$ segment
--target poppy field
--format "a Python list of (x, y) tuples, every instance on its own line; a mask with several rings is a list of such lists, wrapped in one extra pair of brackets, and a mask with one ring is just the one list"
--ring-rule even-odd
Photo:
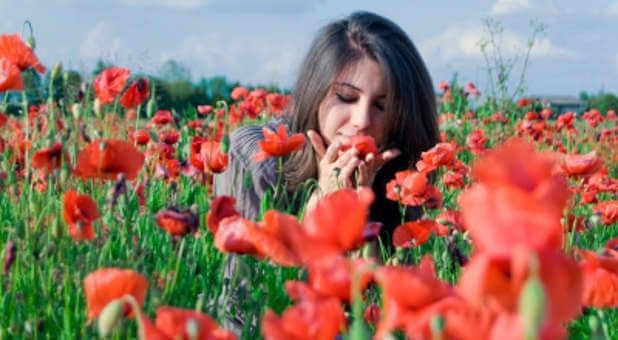
[[(260, 217), (251, 221), (237, 211), (235, 197), (213, 195), (216, 176), (229, 168), (230, 133), (241, 126), (264, 123), (285, 113), (291, 96), (258, 88), (236, 87), (226, 100), (192, 107), (180, 112), (159, 106), (151, 79), (131, 76), (131, 70), (116, 66), (105, 69), (84, 85), (79, 97), (55, 101), (52, 93), (43, 104), (34, 105), (21, 95), (18, 114), (6, 113), (10, 93), (26, 93), (21, 73), (31, 68), (53, 80), (62, 76), (61, 66), (45, 67), (19, 35), (0, 35), (0, 245), (0, 339), (336, 339), (618, 339), (618, 120), (614, 111), (557, 112), (525, 97), (501, 108), (491, 99), (484, 99), (473, 84), (440, 83), (440, 143), (422, 153), (414, 170), (400, 171), (386, 186), (386, 198), (398, 202), (404, 215), (406, 206), (422, 209), (421, 219), (401, 222), (387, 242), (378, 236), (381, 225), (366, 218), (375, 196), (370, 188), (342, 189), (323, 197), (313, 209), (290, 215), (281, 186), (262, 199)], [(303, 134), (289, 134), (283, 126), (276, 131), (264, 130), (259, 153), (245, 156), (252, 162), (284, 157), (308, 143)], [(373, 139), (359, 136), (349, 146), (367, 153), (377, 151)], [(241, 328), (229, 329), (227, 320), (242, 315), (246, 321)], [(225, 274), (229, 258), (234, 258), (235, 274), (230, 279)], [(241, 282), (245, 293), (240, 299), (233, 296)], [(299, 197), (307, 197), (311, 186), (300, 188)]]

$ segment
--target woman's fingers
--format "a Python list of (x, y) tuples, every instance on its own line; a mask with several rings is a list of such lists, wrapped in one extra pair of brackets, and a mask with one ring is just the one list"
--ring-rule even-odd
[(326, 148), (321, 137), (314, 131), (312, 130), (308, 130), (307, 135), (318, 157), (318, 160), (321, 160), (324, 156), (326, 152)]
[(358, 166), (361, 161), (356, 157), (355, 157), (349, 160), (341, 169), (341, 170), (340, 174), (338, 178), (343, 181), (344, 185), (346, 186), (350, 186), (352, 182), (353, 179), (351, 177), (354, 171)]

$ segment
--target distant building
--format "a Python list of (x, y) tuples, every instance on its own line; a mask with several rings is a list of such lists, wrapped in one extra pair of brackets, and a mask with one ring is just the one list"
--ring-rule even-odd
[(527, 98), (540, 101), (544, 107), (550, 107), (554, 110), (556, 114), (559, 114), (567, 112), (574, 112), (578, 114), (582, 112), (586, 109), (586, 103), (577, 98), (573, 96), (565, 95), (531, 95)]

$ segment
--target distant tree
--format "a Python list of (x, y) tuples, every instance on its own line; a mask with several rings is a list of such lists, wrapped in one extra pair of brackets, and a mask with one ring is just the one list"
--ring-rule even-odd
[(191, 79), (191, 73), (190, 68), (178, 61), (173, 60), (169, 60), (164, 62), (160, 68), (159, 73), (162, 79), (169, 82), (177, 82), (184, 81), (190, 83)]
[(609, 110), (613, 110), (618, 111), (618, 97), (611, 93), (600, 93), (597, 97), (590, 97), (588, 102), (591, 109), (598, 109), (601, 113), (605, 114)]
[(96, 77), (99, 73), (108, 68), (114, 66), (113, 64), (105, 61), (101, 59), (98, 59), (95, 68), (92, 74)]

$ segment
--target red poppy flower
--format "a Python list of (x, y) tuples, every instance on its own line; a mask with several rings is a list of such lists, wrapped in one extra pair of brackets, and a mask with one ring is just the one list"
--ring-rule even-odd
[(94, 89), (97, 97), (101, 104), (111, 104), (122, 91), (130, 75), (130, 70), (119, 67), (110, 67), (101, 72), (94, 81)]
[(365, 135), (356, 135), (349, 138), (349, 139), (345, 144), (341, 145), (341, 150), (345, 151), (352, 147), (356, 148), (359, 152), (359, 156), (363, 159), (371, 152), (376, 157), (378, 150), (375, 143), (375, 139), (371, 136)]
[(417, 267), (405, 267), (383, 266), (378, 269), (374, 274), (377, 282), (382, 288), (383, 310), (382, 318), (377, 328), (376, 339), (381, 339), (392, 330), (397, 329), (403, 329), (406, 323), (406, 317), (409, 313), (427, 306), (451, 294), (451, 290), (447, 283), (440, 281), (437, 277), (434, 267), (434, 263), (430, 255), (426, 255)]
[(101, 139), (90, 143), (78, 154), (78, 161), (74, 173), (77, 177), (84, 178), (100, 178), (106, 180), (111, 179), (115, 180), (120, 173), (124, 174), (127, 180), (134, 180), (141, 169), (145, 159), (144, 155), (131, 144), (124, 141), (112, 139)]
[(455, 156), (455, 147), (450, 143), (441, 142), (437, 144), (429, 150), (421, 153), (421, 159), (416, 163), (416, 167), (418, 171), (428, 173), (432, 171), (442, 165), (448, 165), (454, 160)]
[(238, 211), (235, 208), (236, 201), (235, 198), (228, 196), (218, 196), (213, 199), (211, 203), (210, 210), (206, 216), (206, 225), (210, 231), (214, 234), (216, 234), (221, 220), (227, 217), (238, 215), (240, 215)]
[(168, 124), (173, 122), (174, 120), (169, 110), (158, 110), (151, 120), (151, 121), (160, 126)]
[(171, 209), (159, 211), (156, 215), (156, 218), (158, 226), (166, 230), (171, 236), (184, 235), (190, 233), (196, 233), (199, 228), (199, 221), (198, 216), (189, 210), (178, 211), (178, 209), (170, 208)]
[[(162, 332), (172, 339), (182, 339), (187, 340), (194, 339), (209, 339), (209, 334), (218, 328), (218, 324), (210, 317), (194, 310), (177, 308), (166, 306), (158, 307), (155, 322), (155, 326)], [(187, 332), (187, 324), (194, 321), (197, 325), (197, 337), (191, 337)]]
[[(259, 253), (270, 258), (274, 262), (282, 266), (290, 267), (300, 265), (307, 256), (305, 254), (316, 248), (321, 249), (321, 245), (316, 242), (310, 242), (303, 231), (299, 221), (295, 216), (282, 213), (276, 210), (269, 210), (264, 214), (262, 223), (247, 225), (247, 235), (251, 242)], [(336, 253), (336, 251), (329, 251), (330, 255)]]
[(443, 174), (442, 179), (443, 183), (448, 187), (457, 188), (461, 189), (465, 187), (466, 183), (465, 183), (463, 174), (455, 172), (447, 172)]
[(62, 161), (69, 162), (67, 151), (63, 151), (63, 146), (61, 142), (55, 142), (52, 146), (47, 148), (43, 148), (34, 153), (31, 160), (31, 164), (33, 168), (38, 169), (42, 169), (44, 173), (51, 173), (52, 171), (61, 167)]
[(363, 319), (369, 324), (374, 325), (378, 323), (380, 319), (380, 310), (379, 306), (374, 303), (368, 305), (365, 310), (363, 314)]
[(238, 100), (238, 99), (246, 97), (248, 94), (249, 96), (249, 91), (245, 88), (241, 86), (236, 86), (232, 91), (230, 97), (234, 100)]
[(292, 134), (289, 138), (284, 125), (281, 123), (276, 134), (265, 127), (263, 129), (264, 140), (257, 142), (261, 149), (254, 155), (253, 159), (258, 162), (273, 156), (284, 156), (294, 151), (301, 149), (305, 144), (306, 140), (304, 134)]
[(552, 117), (550, 116), (553, 116), (554, 112), (552, 109), (544, 109), (541, 111), (541, 115), (544, 119), (548, 119)]
[(308, 212), (304, 220), (304, 227), (308, 235), (321, 241), (335, 246), (344, 251), (352, 250), (361, 245), (363, 240), (363, 236), (367, 222), (368, 209), (374, 200), (374, 195), (371, 189), (367, 188), (362, 188), (358, 191), (351, 189), (342, 189), (327, 195), (319, 201), (314, 209)]
[(142, 129), (137, 131), (133, 133), (133, 137), (137, 145), (147, 145), (150, 139), (150, 136), (147, 130)]
[(614, 200), (610, 201), (606, 201), (599, 203), (594, 207), (594, 211), (596, 214), (600, 214), (601, 218), (601, 222), (606, 225), (610, 225), (615, 223), (618, 219), (618, 200)]
[(309, 265), (309, 283), (312, 289), (317, 293), (325, 297), (335, 297), (344, 302), (351, 302), (353, 294), (352, 286), (354, 275), (360, 274), (359, 288), (361, 292), (373, 279), (372, 271), (367, 271), (359, 274), (360, 269), (374, 262), (369, 260), (359, 259), (350, 259), (340, 256), (328, 258), (327, 260), (315, 262)]
[(65, 221), (69, 227), (70, 235), (76, 240), (87, 240), (95, 238), (93, 226), (90, 224), (100, 216), (95, 202), (90, 196), (78, 194), (75, 190), (69, 190), (65, 193), (64, 198), (63, 213)]
[(207, 170), (213, 173), (222, 173), (227, 168), (229, 155), (227, 154), (223, 154), (221, 151), (219, 142), (211, 141), (206, 141), (201, 144), (200, 155), (203, 162), (203, 169)]
[(210, 105), (198, 105), (197, 108), (198, 113), (205, 115), (211, 113), (214, 109), (214, 107)]
[(149, 87), (149, 83), (147, 78), (140, 78), (132, 83), (128, 89), (121, 98), (120, 102), (123, 107), (128, 109), (136, 107), (141, 104), (147, 99), (150, 94)]
[(271, 309), (267, 309), (262, 319), (261, 327), (263, 336), (267, 340), (331, 340), (341, 333), (346, 324), (345, 314), (340, 302), (335, 298), (320, 298), (309, 289), (300, 289), (304, 294), (298, 295), (299, 287), (302, 283), (288, 281), (285, 285), (288, 295), (299, 302), (295, 305), (287, 308), (279, 318)]
[(270, 112), (274, 114), (282, 114), (285, 107), (288, 105), (290, 98), (289, 96), (283, 96), (282, 94), (278, 93), (269, 93), (266, 97), (266, 101), (270, 106)]
[(523, 98), (519, 100), (517, 104), (519, 108), (531, 105), (531, 100), (527, 98)]
[(415, 206), (421, 205), (424, 201), (424, 195), (427, 190), (428, 182), (425, 172), (418, 172), (410, 170), (404, 170), (396, 173), (394, 179), (388, 182), (386, 187), (387, 193), (387, 198), (394, 201), (401, 201), (404, 205)]
[(31, 48), (23, 42), (19, 34), (7, 35), (9, 34), (0, 35), (0, 59), (5, 58), (17, 67), (20, 72), (32, 67), (34, 67), (37, 72), (41, 73), (45, 73), (46, 69), (39, 61)]
[[(114, 268), (103, 268), (88, 274), (84, 280), (84, 287), (88, 305), (88, 319), (91, 320), (99, 315), (103, 308), (112, 301), (121, 298), (125, 295), (132, 295), (141, 307), (145, 299), (146, 291), (148, 287), (148, 282), (145, 277), (131, 270)], [(132, 316), (133, 312), (127, 303), (124, 307), (125, 315)]]
[(584, 287), (583, 304), (588, 307), (603, 308), (614, 308), (618, 306), (618, 257), (606, 256), (602, 255), (586, 250), (580, 250), (579, 253), (583, 259), (580, 263), (584, 279)]
[(561, 166), (564, 171), (570, 176), (581, 176), (585, 177), (589, 176), (593, 174), (599, 170), (603, 164), (603, 160), (597, 156), (596, 151), (592, 151), (584, 155), (572, 154), (574, 155), (565, 155), (562, 162)]
[(397, 247), (402, 247), (419, 246), (425, 243), (429, 238), (437, 229), (437, 223), (433, 220), (419, 220), (415, 221), (407, 222), (398, 226), (393, 233), (393, 244)]
[(0, 128), (4, 127), (8, 120), (8, 118), (4, 113), (0, 111)]
[(449, 89), (450, 87), (445, 81), (441, 81), (439, 84), (438, 88), (441, 90), (445, 91)]
[(214, 242), (215, 248), (222, 252), (227, 253), (249, 254), (255, 256), (259, 254), (252, 240), (249, 236), (249, 230), (253, 223), (239, 215), (236, 215), (224, 218), (219, 222), (219, 226), (214, 237)]
[(23, 91), (24, 87), (23, 78), (22, 78), (20, 69), (8, 59), (4, 57), (0, 57), (0, 92), (9, 91), (9, 90), (18, 91)]
[(178, 142), (181, 136), (180, 132), (172, 128), (166, 131), (162, 131), (159, 133), (159, 137), (160, 141), (164, 143), (169, 145), (173, 145)]

